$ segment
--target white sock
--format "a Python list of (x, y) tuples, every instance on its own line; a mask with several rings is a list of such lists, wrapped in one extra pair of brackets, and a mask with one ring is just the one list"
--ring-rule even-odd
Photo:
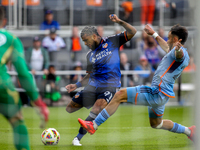
[(93, 121), (93, 126), (96, 131), (98, 127), (98, 126), (94, 120)]
[(187, 127), (185, 127), (185, 129), (184, 133), (188, 136), (190, 136), (191, 132), (191, 130)]

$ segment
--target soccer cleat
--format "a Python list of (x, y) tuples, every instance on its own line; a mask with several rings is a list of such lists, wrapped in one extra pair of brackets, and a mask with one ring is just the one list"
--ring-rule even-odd
[(78, 120), (82, 127), (86, 130), (87, 130), (87, 133), (88, 131), (91, 135), (95, 133), (96, 131), (93, 126), (93, 122), (89, 121), (85, 121), (79, 118), (78, 119)]
[(194, 134), (196, 133), (194, 133), (196, 129), (196, 126), (194, 125), (188, 128), (192, 131), (191, 132), (190, 136), (188, 136), (189, 139), (194, 142)]
[(72, 145), (77, 146), (82, 146), (82, 144), (80, 144), (80, 142), (78, 138), (76, 137), (75, 137), (72, 142)]

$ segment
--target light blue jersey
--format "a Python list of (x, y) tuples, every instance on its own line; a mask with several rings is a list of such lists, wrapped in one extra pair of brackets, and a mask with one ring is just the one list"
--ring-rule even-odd
[(175, 48), (172, 49), (169, 53), (164, 56), (155, 73), (153, 77), (152, 83), (151, 87), (145, 86), (144, 85), (133, 87), (127, 88), (127, 95), (128, 97), (127, 102), (130, 102), (136, 105), (143, 105), (148, 106), (149, 117), (152, 118), (162, 118), (165, 109), (165, 105), (168, 101), (170, 97), (174, 99), (175, 95), (173, 91), (173, 87), (176, 79), (180, 76), (183, 70), (189, 63), (189, 56), (186, 48), (181, 47), (183, 51), (184, 55), (181, 59), (176, 59), (175, 54)]
[(180, 59), (176, 59), (175, 54), (175, 46), (169, 53), (164, 56), (157, 69), (153, 77), (151, 87), (155, 87), (159, 88), (159, 91), (163, 93), (165, 95), (174, 99), (175, 95), (173, 91), (173, 88), (175, 81), (181, 74), (183, 70), (189, 63), (189, 56), (186, 48), (182, 47), (180, 48), (183, 50), (184, 56)]

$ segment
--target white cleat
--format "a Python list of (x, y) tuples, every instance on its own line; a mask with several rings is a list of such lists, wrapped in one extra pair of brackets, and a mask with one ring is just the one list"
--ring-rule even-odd
[(80, 142), (77, 137), (75, 137), (72, 142), (72, 145), (77, 146), (82, 146), (82, 144), (80, 144)]

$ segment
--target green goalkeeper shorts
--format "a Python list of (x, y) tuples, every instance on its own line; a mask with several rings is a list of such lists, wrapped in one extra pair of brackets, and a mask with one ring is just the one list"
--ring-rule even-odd
[(4, 115), (7, 119), (14, 117), (19, 110), (20, 110), (22, 105), (19, 94), (17, 91), (16, 92), (12, 86), (6, 87), (2, 85), (0, 85), (0, 113)]

